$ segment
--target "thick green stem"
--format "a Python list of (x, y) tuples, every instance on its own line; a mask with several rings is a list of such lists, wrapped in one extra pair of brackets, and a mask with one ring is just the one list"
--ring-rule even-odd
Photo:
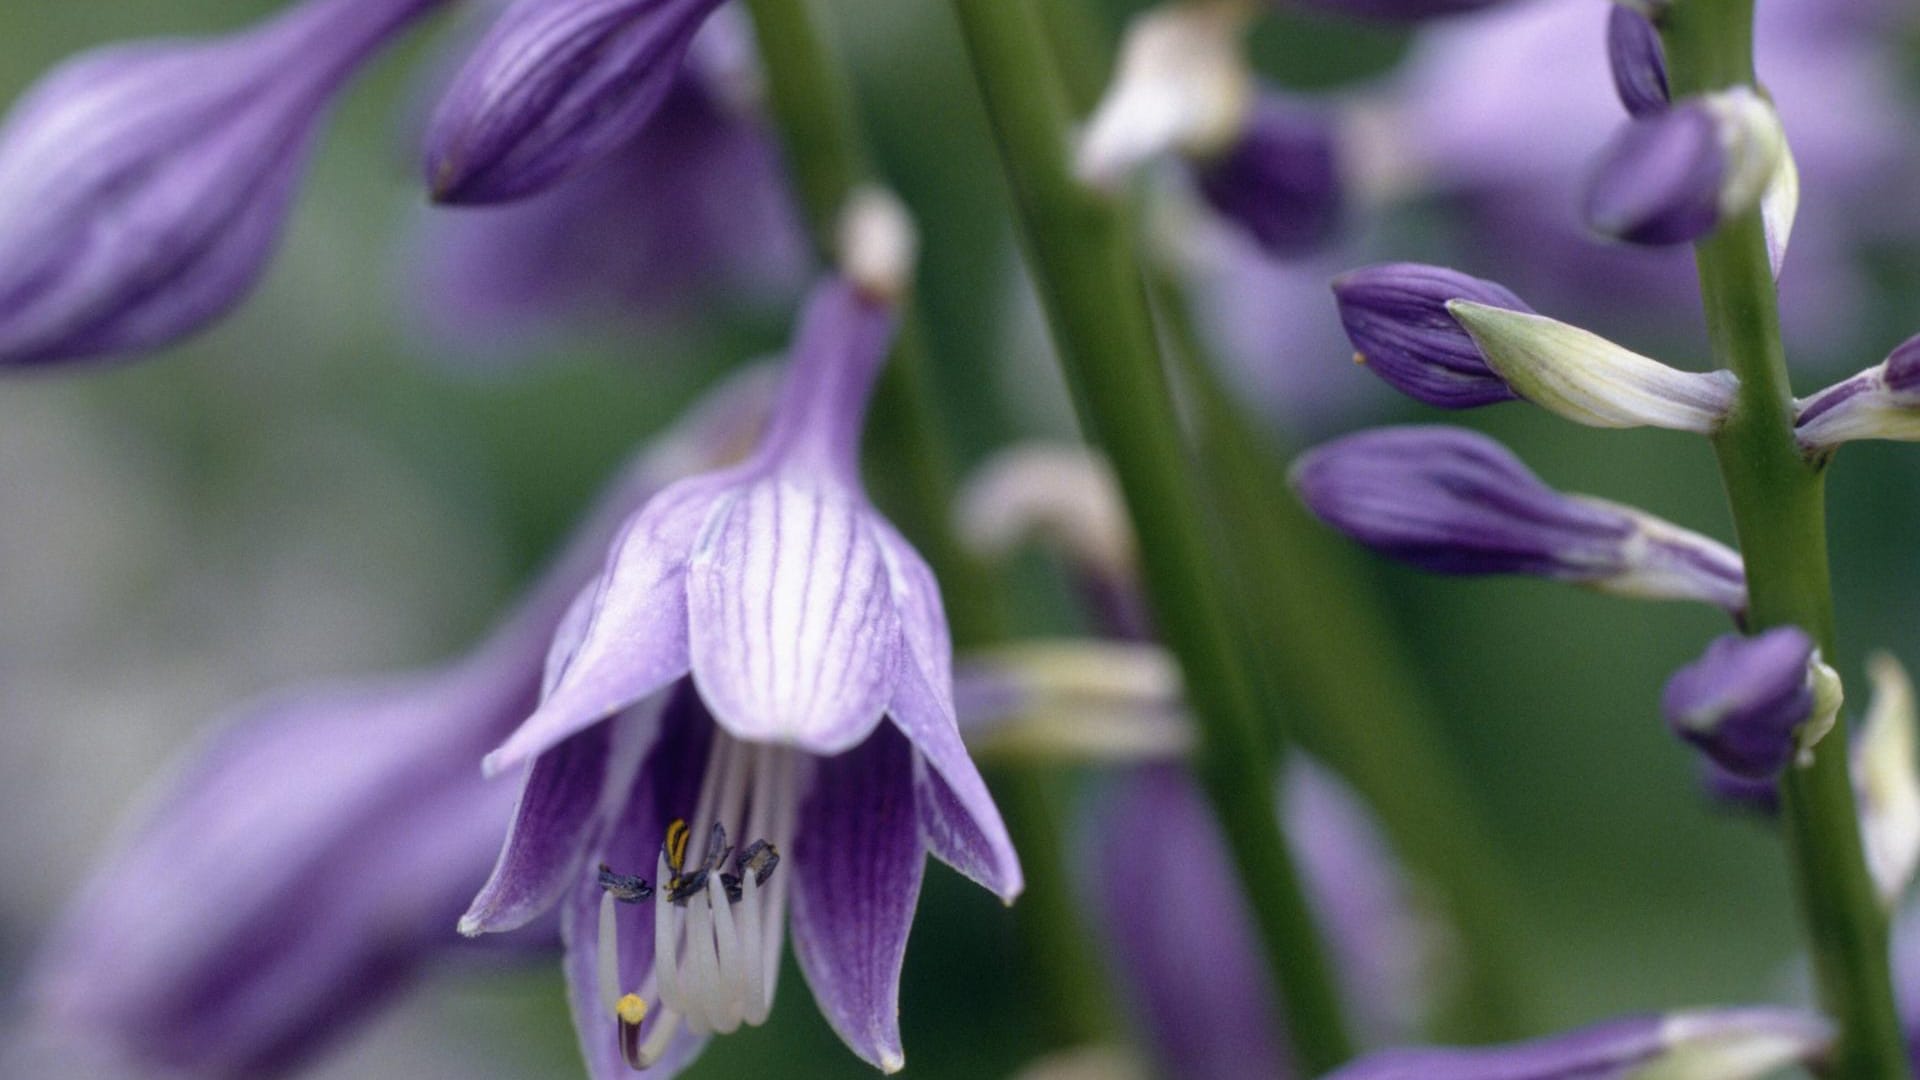
[(1254, 634), (1267, 645), (1271, 678), (1302, 716), (1293, 726), (1297, 741), (1349, 779), (1378, 814), (1403, 862), (1438, 887), (1463, 949), (1456, 1001), (1439, 1018), (1443, 1036), (1464, 1041), (1493, 1041), (1525, 1033), (1530, 1002), (1519, 984), (1519, 960), (1532, 927), (1523, 919), (1512, 872), (1490, 834), (1482, 809), (1438, 734), (1439, 723), (1407, 672), (1388, 619), (1348, 548), (1308, 515), (1286, 483), (1279, 454), (1228, 392), (1209, 363), (1180, 284), (1167, 279), (1156, 289), (1185, 378), (1221, 538), (1254, 614)]
[(1077, 184), (1069, 166), (1070, 116), (1045, 30), (1030, 0), (953, 0), (1018, 213), (1028, 257), (1083, 424), (1112, 460), (1140, 543), (1143, 576), (1158, 631), (1181, 665), (1202, 739), (1194, 764), (1226, 836), (1259, 926), (1265, 957), (1281, 989), (1286, 1026), (1305, 1071), (1322, 1072), (1348, 1057), (1349, 1044), (1325, 958), (1276, 818), (1272, 786), (1272, 761), (1245, 656), (1232, 632), (1223, 576), (1207, 548), (1195, 469), (1188, 459), (1157, 342), (1154, 322), (1120, 205)]
[[(1728, 222), (1695, 248), (1709, 330), (1717, 360), (1742, 379), (1735, 407), (1715, 442), (1747, 570), (1753, 630), (1794, 623), (1813, 635), (1828, 658), (1835, 654), (1835, 630), (1829, 577), (1822, 473), (1802, 456), (1793, 437), (1793, 400), (1778, 324), (1777, 298), (1760, 216), (1755, 211)], [(1783, 784), (1785, 837), (1812, 949), (1822, 1006), (1842, 1027), (1834, 1074), (1852, 1080), (1892, 1080), (1911, 1076), (1891, 988), (1887, 921), (1866, 868), (1848, 763), (1848, 738), (1843, 724), (1818, 745), (1811, 767), (1791, 769)], [(1751, 53), (1753, 0), (1682, 0), (1660, 20), (1673, 92), (1682, 95), (1754, 83)]]
[[(955, 471), (930, 384), (925, 336), (916, 313), (910, 310), (872, 407), (867, 442), (889, 467), (875, 476), (877, 496), (936, 571), (956, 641), (963, 646), (985, 644), (1006, 637), (1005, 597), (990, 573), (961, 545), (951, 525)], [(852, 94), (805, 0), (748, 0), (769, 84), (772, 111), (787, 163), (816, 252), (829, 266), (834, 260), (838, 218), (849, 196), (871, 176), (870, 157), (861, 134)], [(1104, 1035), (1111, 1012), (1103, 981), (1062, 868), (1066, 866), (1051, 787), (1045, 778), (1028, 771), (1007, 770), (995, 778), (999, 804), (1021, 852), (1028, 887), (1015, 914), (1030, 951), (1049, 959), (1032, 970), (1044, 983), (1048, 1037), (1064, 1045)]]

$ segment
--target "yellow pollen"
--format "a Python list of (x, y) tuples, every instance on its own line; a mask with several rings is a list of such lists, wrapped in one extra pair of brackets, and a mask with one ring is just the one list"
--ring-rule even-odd
[(685, 866), (685, 857), (690, 838), (690, 828), (685, 819), (677, 819), (668, 826), (666, 834), (666, 852), (669, 867), (677, 873)]
[(636, 994), (628, 993), (617, 1001), (615, 1007), (616, 1014), (621, 1023), (636, 1027), (642, 1023), (647, 1013), (647, 1003)]
[(1355, 352), (1352, 359), (1354, 364), (1364, 366), (1368, 363), (1368, 359), (1364, 353), (1359, 352)]

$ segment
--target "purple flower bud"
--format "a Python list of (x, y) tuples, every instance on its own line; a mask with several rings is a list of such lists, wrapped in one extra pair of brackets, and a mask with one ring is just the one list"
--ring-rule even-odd
[(536, 194), (629, 143), (665, 101), (696, 32), (723, 0), (516, 0), (498, 20), (465, 64), (434, 115), (427, 138), (427, 174), (434, 199), (449, 203), (497, 203)]
[(1333, 130), (1323, 115), (1266, 93), (1255, 102), (1241, 137), (1218, 158), (1200, 165), (1196, 171), (1200, 190), (1216, 210), (1243, 228), (1266, 251), (1277, 256), (1295, 254), (1327, 242), (1338, 227), (1342, 202)]
[(1621, 4), (1611, 6), (1607, 30), (1609, 60), (1615, 88), (1624, 107), (1633, 117), (1650, 117), (1666, 110), (1670, 100), (1661, 43), (1656, 28), (1643, 13)]
[(1532, 309), (1503, 286), (1442, 267), (1411, 263), (1389, 263), (1353, 270), (1335, 279), (1333, 288), (1343, 325), (1357, 353), (1355, 358), (1399, 391), (1440, 408), (1468, 408), (1517, 399), (1518, 395), (1488, 365), (1476, 342), (1445, 308), (1449, 301), (1464, 300), (1509, 310), (1532, 313)]
[(1808, 451), (1827, 452), (1848, 441), (1873, 438), (1911, 441), (1920, 437), (1920, 335), (1898, 345), (1882, 364), (1861, 372), (1821, 391), (1800, 404), (1796, 420), (1796, 437)]
[(1745, 607), (1744, 573), (1738, 556), (1715, 541), (1623, 506), (1554, 492), (1495, 440), (1463, 429), (1440, 426), (1409, 426), (1368, 430), (1323, 444), (1299, 458), (1292, 469), (1293, 484), (1309, 508), (1330, 525), (1369, 547), (1432, 572), (1463, 575), (1524, 574), (1579, 584), (1604, 592), (1640, 598), (1700, 600), (1737, 614)]
[(438, 0), (310, 0), (260, 25), (221, 37), (118, 45), (82, 54), (48, 75), (13, 111), (0, 135), (0, 365), (26, 365), (152, 348), (185, 336), (226, 312), (252, 289), (278, 239), (319, 122), (335, 93), (369, 56)]
[(1811, 638), (1797, 627), (1779, 627), (1754, 637), (1727, 635), (1714, 641), (1699, 660), (1679, 670), (1668, 683), (1662, 701), (1663, 711), (1671, 728), (1727, 772), (1750, 779), (1776, 778), (1792, 758), (1796, 749), (1795, 731), (1812, 716), (1815, 700), (1808, 669), (1815, 651)]
[(1709, 758), (1700, 758), (1699, 784), (1711, 801), (1730, 810), (1743, 811), (1765, 817), (1772, 817), (1778, 814), (1780, 803), (1778, 784), (1772, 779), (1756, 780), (1727, 771)]
[(1697, 104), (1686, 104), (1630, 123), (1605, 147), (1587, 190), (1584, 212), (1589, 226), (1603, 235), (1646, 246), (1687, 243), (1713, 230), (1719, 222), (1721, 185), (1727, 174), (1727, 160), (1718, 127), (1711, 115)]
[(1328, 1075), (1323, 1080), (1617, 1080), (1657, 1070), (1678, 1080), (1751, 1080), (1772, 1074), (1783, 1066), (1816, 1062), (1826, 1054), (1834, 1037), (1830, 1023), (1817, 1016), (1789, 1009), (1755, 1007), (1643, 1015), (1610, 1021), (1562, 1034), (1498, 1047), (1402, 1049), (1371, 1054)]
[(1386, 21), (1409, 22), (1467, 13), (1491, 6), (1503, 0), (1293, 0), (1289, 7), (1302, 6), (1345, 16)]

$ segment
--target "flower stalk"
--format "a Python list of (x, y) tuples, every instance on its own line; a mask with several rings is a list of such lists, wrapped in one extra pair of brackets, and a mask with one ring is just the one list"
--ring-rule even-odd
[[(992, 574), (960, 544), (952, 525), (956, 473), (930, 383), (925, 336), (914, 308), (907, 306), (891, 360), (877, 385), (869, 422), (869, 443), (890, 468), (872, 476), (876, 492), (904, 533), (918, 545), (940, 582), (957, 646), (984, 645), (1007, 637), (1004, 596)], [(813, 246), (823, 260), (834, 260), (840, 215), (848, 199), (873, 176), (870, 155), (862, 136), (853, 95), (806, 0), (747, 0), (768, 82), (770, 109)], [(1028, 883), (1015, 914), (1034, 951), (1051, 959), (1045, 966), (1048, 1036), (1066, 1046), (1103, 1035), (1112, 1012), (1061, 866), (1066, 865), (1054, 794), (1038, 774), (1002, 770), (996, 781), (1004, 816), (1023, 854)]]
[[(1695, 246), (1714, 357), (1742, 380), (1734, 409), (1714, 441), (1746, 565), (1751, 595), (1750, 624), (1753, 630), (1792, 624), (1806, 628), (1826, 656), (1834, 655), (1835, 633), (1824, 516), (1824, 480), (1820, 466), (1804, 459), (1794, 439), (1792, 396), (1780, 333), (1777, 299), (1761, 215), (1756, 209), (1730, 220)], [(1847, 762), (1847, 741), (1843, 733), (1815, 749), (1811, 767), (1790, 770), (1782, 786), (1786, 843), (1809, 936), (1822, 1005), (1841, 1028), (1834, 1074), (1862, 1080), (1911, 1077), (1892, 997), (1887, 924), (1866, 867)], [(1753, 0), (1688, 0), (1665, 9), (1658, 21), (1675, 96), (1755, 85), (1752, 57)]]
[(1157, 628), (1180, 662), (1202, 735), (1194, 765), (1226, 835), (1282, 997), (1288, 1030), (1305, 1073), (1318, 1074), (1350, 1056), (1348, 1037), (1325, 959), (1269, 801), (1273, 761), (1247, 660), (1230, 621), (1224, 580), (1209, 550), (1198, 492), (1162, 361), (1146, 290), (1120, 203), (1083, 187), (1074, 177), (1069, 156), (1072, 131), (1066, 91), (1040, 18), (1031, 0), (955, 0), (953, 4), (1013, 196), (1028, 256), (1082, 422), (1114, 464), (1140, 544), (1142, 569)]

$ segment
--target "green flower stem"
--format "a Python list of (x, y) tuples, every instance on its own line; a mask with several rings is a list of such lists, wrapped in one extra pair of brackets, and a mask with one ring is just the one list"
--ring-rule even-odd
[(1402, 860), (1422, 879), (1436, 884), (1463, 947), (1462, 971), (1454, 1002), (1439, 1018), (1443, 1035), (1462, 1041), (1494, 1041), (1525, 1033), (1530, 999), (1520, 986), (1519, 961), (1533, 926), (1523, 920), (1513, 874), (1493, 839), (1481, 807), (1438, 734), (1439, 725), (1399, 651), (1388, 619), (1349, 549), (1309, 516), (1285, 481), (1279, 453), (1245, 414), (1211, 367), (1180, 283), (1164, 279), (1156, 290), (1192, 407), (1211, 500), (1222, 518), (1219, 534), (1253, 610), (1255, 638), (1266, 643), (1273, 681), (1301, 710), (1293, 727), (1299, 743), (1348, 778), (1379, 816)]
[(1120, 205), (1081, 186), (1069, 170), (1070, 120), (1066, 96), (1044, 28), (1030, 0), (952, 0), (1021, 222), (1023, 241), (1082, 422), (1114, 464), (1140, 545), (1143, 576), (1158, 630), (1180, 664), (1202, 737), (1194, 765), (1223, 828), (1259, 927), (1266, 960), (1280, 987), (1287, 1029), (1305, 1072), (1316, 1075), (1348, 1057), (1350, 1045), (1320, 942), (1278, 825), (1273, 798), (1273, 755), (1263, 738), (1269, 723), (1259, 710), (1249, 665), (1231, 624), (1224, 577), (1207, 546), (1196, 470), (1184, 446), (1145, 291)]
[[(959, 543), (951, 522), (955, 476), (949, 446), (929, 380), (925, 337), (918, 315), (909, 308), (893, 355), (876, 391), (867, 442), (889, 467), (875, 476), (878, 498), (935, 569), (957, 643), (966, 647), (1006, 638), (1006, 604), (996, 579)], [(805, 0), (748, 0), (769, 84), (770, 106), (813, 245), (824, 263), (834, 264), (839, 216), (848, 198), (872, 173), (852, 94)], [(1113, 1010), (1063, 868), (1067, 865), (1050, 780), (1030, 770), (1004, 769), (995, 776), (999, 804), (1020, 849), (1027, 887), (1015, 914), (1028, 952), (1049, 958), (1031, 969), (1046, 984), (1035, 997), (1046, 1002), (1043, 1025), (1050, 1040), (1063, 1045), (1104, 1036)]]
[[(1798, 624), (1816, 639), (1827, 657), (1835, 655), (1835, 630), (1829, 578), (1822, 471), (1802, 457), (1793, 437), (1794, 406), (1778, 322), (1777, 298), (1760, 217), (1755, 211), (1725, 224), (1695, 249), (1715, 358), (1742, 379), (1736, 405), (1715, 442), (1747, 569), (1752, 629)], [(1821, 741), (1812, 767), (1791, 769), (1783, 784), (1785, 836), (1813, 954), (1822, 1005), (1842, 1028), (1833, 1075), (1851, 1080), (1890, 1080), (1912, 1076), (1892, 996), (1887, 922), (1865, 865), (1848, 761), (1848, 739), (1844, 724)], [(1752, 83), (1752, 0), (1681, 0), (1659, 20), (1673, 93), (1679, 96)]]

